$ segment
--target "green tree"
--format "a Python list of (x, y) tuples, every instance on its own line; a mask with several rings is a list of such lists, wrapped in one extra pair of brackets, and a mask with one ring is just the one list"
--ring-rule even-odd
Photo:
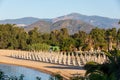
[(60, 43), (60, 49), (63, 51), (73, 51), (75, 46), (74, 47), (75, 43), (75, 40), (71, 38), (67, 38), (69, 39), (62, 39)]
[(45, 33), (41, 35), (42, 41), (44, 43), (46, 43), (50, 45), (50, 34), (49, 33)]
[(59, 44), (58, 37), (60, 33), (60, 31), (57, 30), (51, 31), (50, 36), (50, 43), (49, 41), (50, 45), (54, 46), (58, 46)]
[(75, 41), (75, 47), (79, 49), (81, 47), (85, 46), (87, 37), (88, 37), (88, 34), (87, 33), (83, 31), (79, 31), (79, 32), (72, 35), (72, 37)]
[(94, 75), (96, 72), (98, 76), (98, 74), (104, 77), (102, 77), (103, 79), (104, 80), (119, 80), (120, 78), (120, 51), (116, 49), (114, 50), (109, 52), (105, 52), (106, 56), (108, 57), (108, 61), (104, 62), (106, 63), (100, 64), (99, 64), (95, 62), (90, 62), (85, 65), (85, 69), (87, 70), (86, 75)]
[(106, 42), (105, 37), (105, 30), (103, 29), (95, 28), (91, 30), (90, 34), (94, 42), (94, 49), (103, 48), (107, 47), (105, 46)]
[(111, 28), (113, 29), (107, 29), (106, 32), (106, 38), (108, 42), (108, 50), (112, 50), (113, 48), (112, 47), (116, 48), (114, 47), (116, 47), (117, 37), (116, 39), (117, 33), (116, 28)]
[(40, 51), (48, 51), (50, 48), (50, 46), (44, 43), (34, 43), (36, 44), (28, 45), (27, 50)]
[(80, 76), (73, 76), (75, 77), (71, 77), (70, 80), (90, 80), (86, 77)]
[(117, 32), (117, 49), (120, 49), (120, 27)]
[(64, 40), (69, 38), (69, 34), (67, 28), (61, 28), (59, 33), (57, 37), (57, 38), (59, 41), (60, 42)]
[(12, 49), (21, 49), (25, 48), (25, 45), (27, 45), (26, 42), (27, 38), (26, 40), (27, 36), (26, 38), (27, 34), (24, 30), (23, 28), (20, 28), (15, 25), (7, 24), (3, 25), (0, 25), (0, 48), (7, 49), (5, 48)]
[(31, 30), (28, 32), (29, 38), (27, 41), (28, 44), (32, 44), (39, 43), (41, 42), (40, 35), (39, 31), (38, 33), (38, 28), (35, 27), (33, 30)]

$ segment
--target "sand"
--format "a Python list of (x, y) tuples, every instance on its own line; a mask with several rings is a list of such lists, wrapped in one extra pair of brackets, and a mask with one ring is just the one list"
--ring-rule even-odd
[(16, 50), (0, 50), (0, 63), (6, 64), (10, 64), (15, 65), (22, 66), (38, 70), (39, 71), (53, 75), (54, 74), (59, 73), (60, 74), (65, 78), (69, 80), (69, 78), (73, 76), (75, 74), (79, 74), (83, 76), (85, 74), (85, 70), (80, 67), (69, 66), (61, 65), (54, 64), (41, 62), (33, 61), (29, 60), (25, 60), (8, 57), (10, 56), (12, 52), (16, 52)]

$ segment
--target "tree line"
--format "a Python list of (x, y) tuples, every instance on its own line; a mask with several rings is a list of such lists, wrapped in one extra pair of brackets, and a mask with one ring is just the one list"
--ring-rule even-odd
[(87, 51), (92, 49), (96, 50), (98, 49), (103, 50), (107, 50), (109, 49), (107, 48), (112, 49), (108, 47), (111, 43), (111, 47), (114, 48), (119, 48), (120, 36), (120, 29), (117, 30), (116, 28), (107, 29), (103, 29), (97, 28), (97, 27), (91, 30), (90, 33), (87, 33), (83, 31), (79, 31), (71, 35), (69, 33), (67, 29), (65, 28), (63, 28), (59, 30), (54, 30), (49, 33), (43, 33), (39, 32), (37, 28), (35, 28), (27, 32), (22, 28), (15, 26), (17, 25), (11, 24), (1, 24), (0, 27), (0, 49), (13, 49), (30, 50), (49, 50), (50, 46), (59, 46), (60, 50), (63, 51), (73, 51), (82, 50)]

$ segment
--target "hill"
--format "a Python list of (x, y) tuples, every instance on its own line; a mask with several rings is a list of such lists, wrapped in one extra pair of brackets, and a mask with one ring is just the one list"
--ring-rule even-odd
[(39, 20), (39, 18), (29, 17), (23, 17), (25, 18), (13, 19), (0, 20), (0, 24), (13, 24), (22, 25), (26, 26), (31, 24)]
[(57, 29), (58, 30), (62, 28), (67, 28), (70, 34), (76, 33), (76, 32), (80, 30), (83, 31), (87, 32), (88, 34), (90, 32), (92, 28), (93, 28), (95, 27), (85, 22), (79, 20), (67, 19), (65, 20), (61, 20), (56, 22), (52, 24), (51, 30), (53, 30)]
[(52, 24), (52, 22), (43, 20), (40, 20), (36, 22), (25, 27), (25, 30), (28, 31), (34, 29), (34, 27), (37, 27), (40, 32), (47, 33), (45, 32), (49, 33), (50, 32), (50, 28)]
[(85, 22), (78, 20), (66, 19), (68, 20), (62, 20), (55, 22), (51, 23), (53, 22), (43, 21), (42, 20), (35, 22), (37, 23), (34, 23), (25, 28), (27, 31), (33, 29), (34, 27), (38, 27), (39, 31), (42, 32), (49, 32), (53, 30), (58, 30), (62, 28), (67, 28), (70, 34), (72, 34), (80, 30), (87, 32), (90, 32), (91, 29), (95, 27)]
[(114, 19), (105, 17), (97, 16), (88, 16), (76, 13), (73, 13), (63, 16), (58, 17), (53, 19), (53, 23), (54, 22), (62, 20), (70, 19), (79, 20), (86, 22), (94, 26), (101, 28), (105, 28), (105, 29), (114, 27), (119, 28), (120, 26), (118, 24), (119, 19)]
[(83, 30), (87, 32), (88, 32), (94, 27), (102, 28), (106, 29), (116, 27), (114, 28), (118, 28), (116, 29), (120, 28), (120, 24), (119, 26), (118, 23), (119, 19), (114, 19), (105, 17), (97, 16), (90, 16), (84, 15), (77, 13), (72, 13), (67, 15), (66, 15), (51, 19), (42, 19), (31, 17), (26, 17), (18, 19), (14, 19), (0, 20), (0, 24), (8, 24), (6, 23), (12, 24), (16, 24), (21, 27), (24, 27), (26, 31), (33, 29), (35, 27), (39, 27), (39, 30), (42, 32), (50, 32), (50, 31), (55, 29), (59, 29), (63, 27), (64, 27), (68, 28), (70, 33), (74, 33), (79, 30)]

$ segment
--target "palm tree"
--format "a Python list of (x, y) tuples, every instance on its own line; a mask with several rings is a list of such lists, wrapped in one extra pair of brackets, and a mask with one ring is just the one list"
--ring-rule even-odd
[[(108, 59), (105, 63), (101, 64), (94, 62), (90, 62), (85, 65), (85, 69), (87, 70), (86, 75), (86, 76), (91, 77), (96, 77), (96, 75), (98, 79), (96, 80), (99, 80), (101, 76), (101, 80), (119, 80), (120, 78), (120, 51), (116, 49), (114, 50), (109, 52), (105, 52), (105, 53), (108, 58)], [(91, 78), (90, 80), (92, 80)]]

